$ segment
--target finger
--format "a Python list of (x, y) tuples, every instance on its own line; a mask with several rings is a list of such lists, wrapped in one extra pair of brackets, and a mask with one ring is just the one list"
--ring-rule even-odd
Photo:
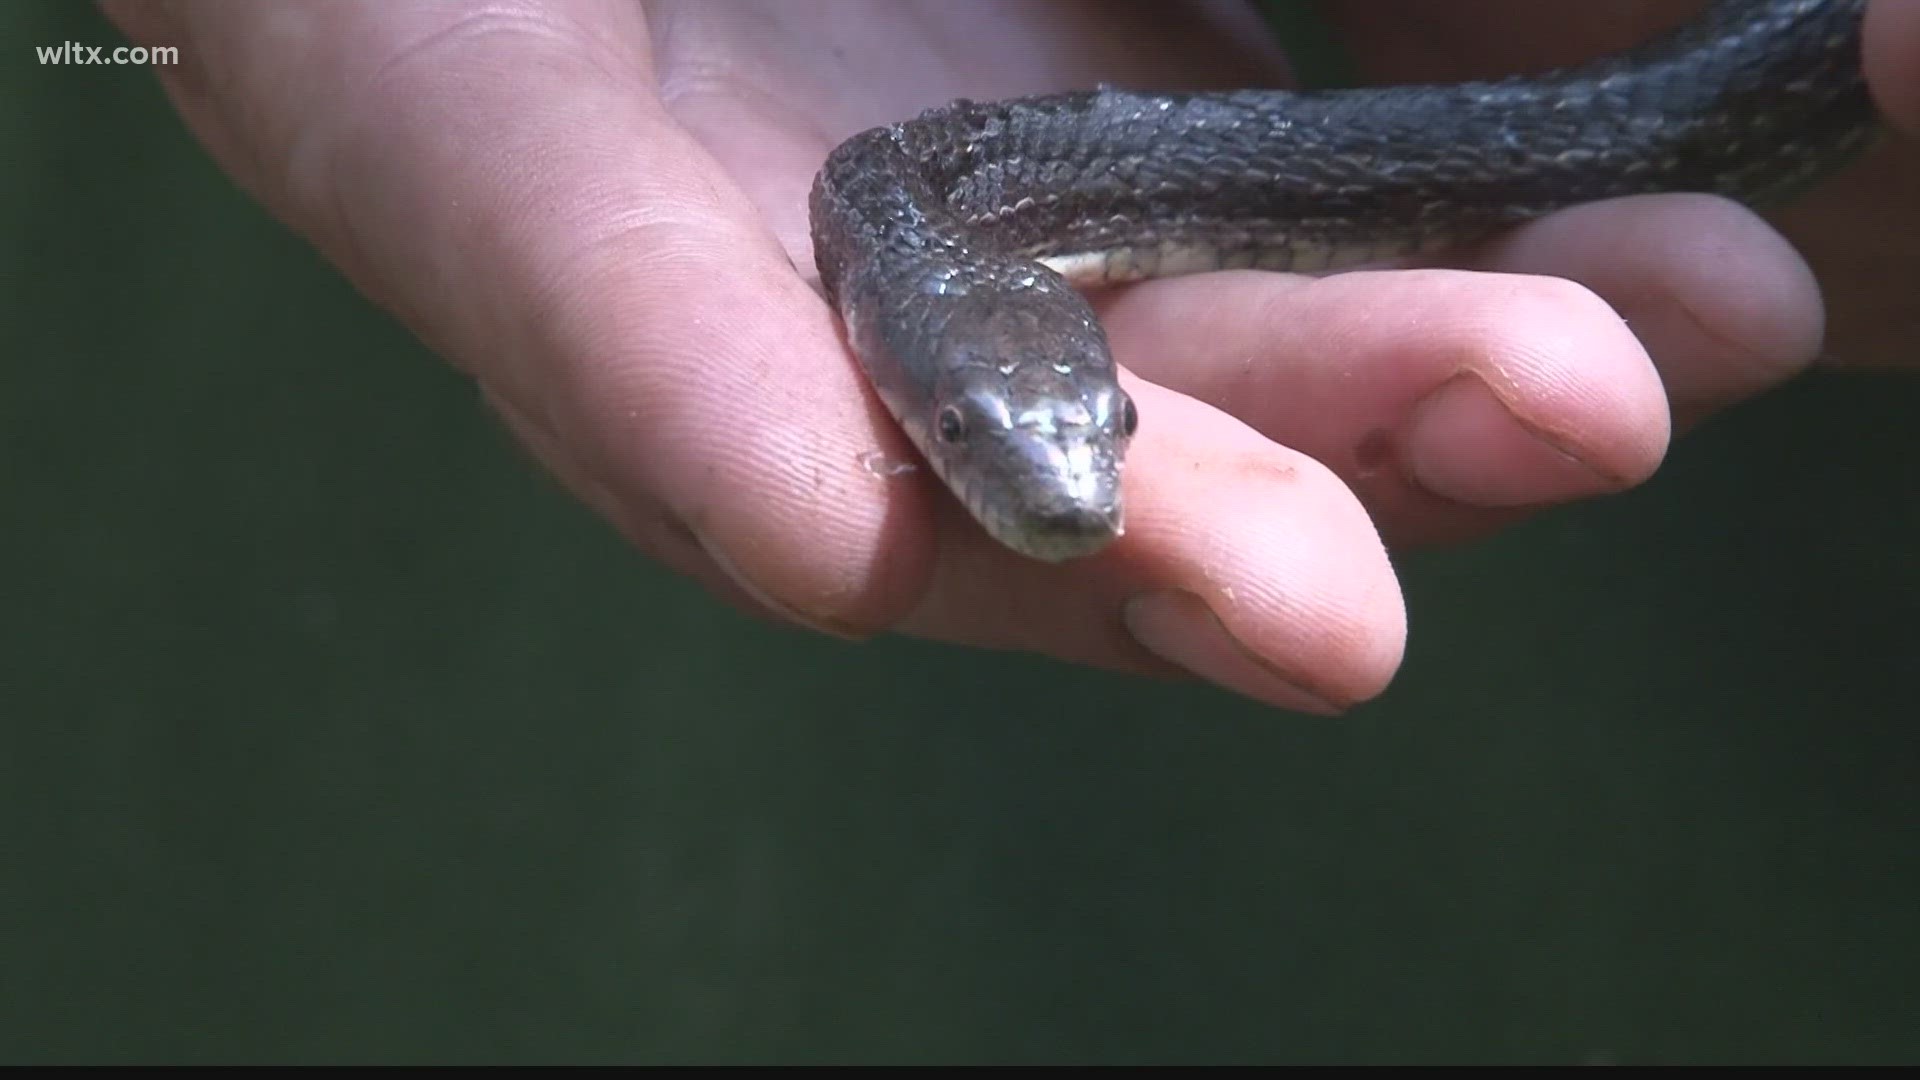
[(1684, 427), (1715, 411), (1745, 400), (1801, 373), (1820, 355), (1825, 311), (1817, 281), (1794, 247), (1757, 214), (1730, 201), (1701, 195), (1660, 195), (1620, 199), (1576, 207), (1533, 222), (1473, 255), (1469, 265), (1505, 272), (1563, 277), (1586, 286), (1607, 302), (1646, 349), (1658, 370), (1676, 418)]
[(982, 646), (1036, 650), (1075, 661), (1137, 672), (1184, 671), (1278, 707), (1330, 715), (1379, 694), (1396, 672), (1404, 650), (1406, 623), (1401, 593), (1378, 533), (1347, 487), (1318, 462), (1280, 446), (1203, 402), (1134, 379), (1127, 383), (1145, 418), (1129, 456), (1126, 475), (1127, 533), (1101, 556), (1053, 568), (1012, 556), (974, 529), (953, 529), (927, 602), (902, 628), (931, 637)]
[(747, 201), (653, 101), (645, 28), (628, 4), (474, 3), (426, 5), (178, 5), (179, 25), (207, 69), (198, 87), (177, 88), (188, 112), (244, 165), (255, 190), (374, 296), (481, 382), (516, 418), (626, 509), (618, 517), (658, 512), (678, 524), (659, 533), (694, 543), (652, 543), (653, 553), (711, 580), (717, 572), (774, 610), (809, 626), (857, 637), (891, 624), (916, 598), (933, 554), (923, 495), (863, 465), (877, 446), (905, 454), (906, 445), (857, 379), (827, 308), (805, 285)]
[[(1757, 217), (1734, 204), (1704, 196), (1659, 196), (1586, 205), (1533, 223), (1463, 261), (1488, 273), (1401, 271), (1342, 275), (1316, 282), (1276, 275), (1245, 274), (1151, 283), (1110, 302), (1106, 315), (1123, 361), (1140, 374), (1231, 410), (1268, 434), (1326, 462), (1359, 490), (1396, 543), (1482, 534), (1514, 520), (1514, 512), (1632, 488), (1662, 461), (1673, 417), (1684, 426), (1804, 371), (1821, 347), (1821, 301), (1811, 275), (1790, 246)], [(1188, 329), (1203, 324), (1210, 333), (1197, 340)]]
[(1920, 135), (1920, 5), (1908, 0), (1872, 0), (1865, 16), (1863, 48), (1864, 69), (1886, 118), (1909, 135)]
[(1232, 412), (1261, 433), (1324, 463), (1355, 488), (1389, 538), (1402, 543), (1466, 535), (1510, 521), (1514, 511), (1633, 487), (1657, 467), (1668, 443), (1668, 414), (1659, 379), (1640, 344), (1606, 305), (1586, 289), (1560, 279), (1447, 270), (1355, 272), (1314, 280), (1245, 271), (1149, 283), (1112, 300), (1104, 312), (1120, 361), (1141, 376)]

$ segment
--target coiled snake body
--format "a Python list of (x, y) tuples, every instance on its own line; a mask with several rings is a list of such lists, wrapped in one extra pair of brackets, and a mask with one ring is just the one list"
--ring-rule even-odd
[(810, 204), (817, 267), (869, 381), (910, 440), (980, 525), (1005, 546), (1033, 558), (1056, 561), (1098, 552), (1124, 531), (1121, 467), (1139, 416), (1119, 384), (1104, 333), (1076, 286), (1237, 267), (1315, 273), (1442, 248), (1571, 204), (1647, 192), (1705, 191), (1760, 205), (1782, 198), (1849, 157), (1871, 133), (1875, 117), (1859, 66), (1861, 0), (1718, 0), (1696, 22), (1621, 56), (1541, 76), (1455, 85), (1298, 92), (1267, 90), (1174, 94), (1103, 90), (983, 103), (963, 101), (854, 136), (833, 150), (815, 181)]

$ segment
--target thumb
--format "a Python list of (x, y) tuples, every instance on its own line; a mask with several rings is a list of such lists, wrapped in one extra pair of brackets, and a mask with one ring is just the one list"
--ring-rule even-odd
[(738, 188), (656, 102), (646, 24), (633, 4), (467, 1), (427, 5), (107, 4), (108, 14), (135, 40), (180, 45), (183, 64), (167, 71), (167, 91), (191, 129), (249, 192), (310, 240), (365, 292), (476, 380), (531, 449), (646, 551), (735, 600), (841, 636), (864, 636), (893, 624), (913, 605), (931, 569), (934, 528), (920, 488), (870, 466), (876, 448), (897, 461), (911, 453), (848, 361), (830, 311), (805, 283)]

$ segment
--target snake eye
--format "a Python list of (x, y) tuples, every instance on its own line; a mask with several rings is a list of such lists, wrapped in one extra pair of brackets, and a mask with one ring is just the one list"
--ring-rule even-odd
[(960, 410), (955, 406), (947, 406), (939, 413), (937, 421), (937, 433), (942, 442), (951, 443), (959, 443), (965, 437), (965, 424)]
[(1129, 396), (1123, 399), (1121, 421), (1123, 434), (1130, 439), (1135, 433), (1138, 426), (1138, 416), (1136, 407)]

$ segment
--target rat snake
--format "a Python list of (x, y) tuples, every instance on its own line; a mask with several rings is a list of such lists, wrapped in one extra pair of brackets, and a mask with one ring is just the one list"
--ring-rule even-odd
[(1571, 204), (1656, 191), (1709, 192), (1759, 206), (1785, 197), (1850, 157), (1869, 137), (1875, 116), (1859, 65), (1863, 0), (1716, 0), (1698, 20), (1624, 54), (1543, 75), (1462, 84), (1305, 91), (1142, 93), (1111, 88), (983, 103), (963, 100), (850, 138), (830, 152), (812, 187), (810, 206), (816, 265), (867, 379), (912, 443), (983, 528), (1003, 545), (1032, 558), (1055, 561), (1097, 553), (1124, 531), (1121, 468), (1140, 417), (1119, 383), (1104, 333), (1077, 287), (1237, 267), (1315, 273), (1435, 251)]

